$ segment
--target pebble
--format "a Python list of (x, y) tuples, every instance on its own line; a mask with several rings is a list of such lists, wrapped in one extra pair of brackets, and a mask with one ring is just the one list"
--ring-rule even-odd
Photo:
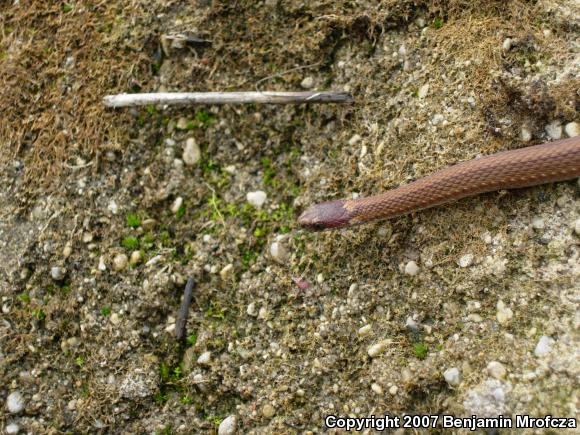
[(15, 423), (11, 423), (5, 426), (5, 433), (8, 435), (14, 435), (19, 433), (20, 429), (20, 427)]
[(496, 308), (497, 306), (497, 312), (496, 317), (499, 323), (501, 324), (505, 324), (509, 322), (513, 316), (513, 312), (510, 308), (506, 307), (503, 301), (501, 300), (500, 299), (497, 303)]
[(505, 51), (509, 51), (512, 47), (512, 40), (511, 38), (507, 38), (503, 41), (502, 45), (502, 49)]
[(473, 262), (474, 257), (473, 254), (469, 253), (468, 253), (459, 258), (458, 263), (459, 266), (463, 268), (465, 268), (471, 266)]
[(507, 373), (506, 369), (502, 363), (495, 361), (491, 361), (487, 366), (487, 373), (492, 377), (499, 380), (504, 379)]
[(375, 383), (374, 382), (371, 386), (372, 391), (379, 395), (383, 395), (384, 393), (382, 388), (379, 384)]
[(436, 126), (443, 122), (445, 119), (443, 115), (441, 114), (435, 114), (431, 120), (432, 125)]
[(177, 213), (183, 204), (183, 198), (181, 197), (177, 197), (172, 204), (170, 208), (171, 211), (175, 214)]
[(147, 231), (153, 230), (155, 227), (157, 223), (158, 222), (154, 219), (150, 218), (146, 219), (142, 222), (142, 228)]
[(568, 137), (575, 137), (580, 135), (580, 124), (576, 122), (570, 122), (565, 125), (565, 131)]
[(561, 138), (562, 136), (562, 128), (561, 121), (557, 120), (555, 120), (545, 126), (545, 130), (548, 135), (549, 135), (551, 139), (557, 140)]
[(19, 391), (15, 391), (8, 395), (6, 401), (6, 405), (9, 412), (13, 414), (17, 414), (24, 410), (25, 406), (25, 401), (23, 395)]
[(143, 256), (140, 250), (136, 250), (131, 253), (130, 259), (129, 261), (132, 266), (135, 266), (143, 261)]
[(60, 281), (64, 278), (66, 273), (66, 269), (62, 267), (56, 266), (55, 266), (51, 268), (51, 275), (52, 279), (56, 281)]
[(109, 211), (113, 214), (117, 214), (118, 210), (118, 206), (115, 200), (111, 200), (108, 205), (107, 207)]
[(197, 362), (200, 365), (209, 365), (211, 361), (211, 352), (209, 351), (207, 351), (203, 353), (198, 357)]
[(178, 129), (183, 130), (187, 129), (189, 122), (187, 118), (181, 117), (180, 117), (177, 122), (176, 127)]
[(539, 217), (534, 217), (532, 220), (531, 224), (532, 228), (533, 228), (537, 230), (541, 230), (545, 228), (545, 223), (543, 218)]
[(552, 346), (555, 342), (556, 341), (552, 338), (547, 336), (541, 336), (535, 348), (534, 353), (537, 357), (545, 356), (546, 355), (552, 351)]
[(301, 87), (305, 89), (311, 89), (314, 85), (314, 79), (311, 77), (305, 77), (301, 82)]
[(104, 256), (100, 256), (99, 259), (98, 265), (97, 267), (99, 271), (105, 271), (106, 269), (106, 265), (105, 263)]
[(254, 191), (252, 192), (248, 192), (246, 196), (247, 201), (254, 207), (258, 209), (260, 209), (264, 204), (267, 198), (267, 194), (263, 191)]
[(362, 138), (359, 134), (355, 134), (349, 139), (348, 144), (352, 146), (358, 143)]
[(264, 405), (264, 406), (262, 409), (262, 415), (266, 418), (272, 418), (275, 414), (275, 408), (270, 404), (268, 403)]
[(429, 84), (425, 84), (419, 89), (418, 93), (418, 97), (421, 99), (423, 99), (427, 96), (429, 89)]
[(577, 235), (580, 236), (580, 218), (578, 218), (575, 222), (574, 226), (574, 230)]
[(395, 395), (396, 395), (398, 391), (398, 387), (395, 385), (394, 385), (389, 388), (389, 393), (394, 396)]
[(194, 138), (188, 138), (183, 151), (182, 158), (185, 164), (189, 166), (195, 165), (201, 158), (201, 152), (199, 147)]
[(364, 337), (368, 335), (369, 335), (372, 330), (372, 326), (369, 324), (367, 324), (358, 329), (358, 331), (357, 332), (360, 337)]
[(380, 355), (386, 350), (387, 346), (390, 342), (390, 340), (384, 340), (370, 346), (367, 351), (368, 355), (372, 358), (376, 357)]
[(287, 252), (284, 246), (281, 242), (273, 242), (270, 246), (270, 254), (272, 258), (273, 259), (279, 263), (285, 263), (285, 262), (287, 258), (288, 257)]
[(222, 280), (226, 280), (234, 269), (234, 268), (233, 264), (230, 263), (225, 266), (224, 266), (220, 272), (220, 276)]
[(69, 257), (72, 253), (72, 247), (70, 243), (67, 243), (63, 249), (63, 256), (65, 259)]
[(409, 261), (406, 265), (404, 270), (406, 275), (414, 276), (418, 274), (420, 270), (419, 266), (417, 265), (415, 261)]
[(322, 284), (324, 281), (324, 275), (322, 273), (318, 273), (316, 279), (318, 284)]
[(227, 417), (220, 423), (218, 430), (218, 435), (231, 435), (235, 434), (237, 426), (237, 418), (235, 415), (231, 415)]
[(113, 262), (113, 269), (116, 271), (121, 271), (125, 269), (127, 267), (128, 259), (127, 255), (123, 254), (119, 254), (114, 257)]
[(451, 386), (456, 386), (460, 384), (461, 380), (461, 376), (458, 368), (454, 367), (453, 367), (444, 371), (443, 375), (445, 379), (446, 382)]
[(257, 313), (256, 309), (255, 302), (251, 302), (247, 307), (246, 312), (249, 316), (256, 317), (258, 313)]
[(121, 318), (118, 313), (114, 312), (116, 313), (112, 313), (110, 317), (110, 322), (115, 325), (119, 325), (120, 324), (122, 319)]
[(408, 316), (405, 323), (405, 327), (409, 330), (415, 332), (419, 331), (419, 326), (412, 316)]
[(523, 142), (529, 142), (532, 138), (532, 134), (530, 130), (527, 126), (522, 126), (520, 134), (520, 137)]

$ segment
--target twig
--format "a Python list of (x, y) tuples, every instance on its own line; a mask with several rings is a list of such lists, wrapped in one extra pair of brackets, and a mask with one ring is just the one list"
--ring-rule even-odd
[(106, 107), (130, 107), (148, 105), (184, 105), (207, 104), (215, 105), (228, 104), (253, 104), (257, 103), (274, 104), (332, 103), (351, 103), (353, 100), (351, 94), (344, 92), (213, 92), (191, 93), (179, 92), (177, 93), (121, 94), (104, 96), (103, 101)]
[(175, 335), (177, 341), (183, 341), (186, 336), (186, 325), (189, 312), (189, 308), (191, 304), (192, 300), (193, 290), (194, 284), (194, 280), (191, 276), (187, 282), (184, 293), (183, 299), (179, 310), (177, 319), (175, 327)]

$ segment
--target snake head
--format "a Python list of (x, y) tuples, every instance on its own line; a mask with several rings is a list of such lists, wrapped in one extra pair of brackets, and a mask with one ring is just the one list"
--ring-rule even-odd
[(348, 225), (350, 220), (350, 214), (344, 206), (345, 201), (341, 200), (337, 200), (314, 205), (303, 212), (298, 218), (298, 222), (301, 227), (313, 231), (320, 231), (333, 228), (339, 228)]

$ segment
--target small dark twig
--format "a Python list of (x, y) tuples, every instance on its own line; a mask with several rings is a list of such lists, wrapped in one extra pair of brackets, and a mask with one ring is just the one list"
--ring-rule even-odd
[(183, 299), (179, 310), (175, 328), (175, 335), (177, 341), (183, 341), (186, 336), (186, 325), (188, 317), (189, 312), (189, 308), (192, 302), (193, 291), (194, 285), (194, 280), (191, 276), (187, 282), (184, 292)]

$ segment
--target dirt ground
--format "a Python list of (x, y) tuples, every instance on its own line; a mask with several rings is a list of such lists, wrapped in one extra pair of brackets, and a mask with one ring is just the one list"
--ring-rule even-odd
[[(181, 1), (177, 0), (68, 2), (12, 0), (0, 2), (0, 331), (0, 425), (6, 433), (305, 433), (323, 433), (326, 415), (353, 417), (414, 414), (468, 416), (527, 415), (578, 418), (580, 382), (580, 180), (488, 194), (392, 220), (335, 232), (309, 233), (297, 228), (296, 215), (315, 202), (378, 193), (421, 177), (453, 163), (572, 135), (580, 121), (580, 4), (576, 1), (348, 0)], [(350, 91), (356, 102), (346, 105), (104, 108), (102, 96), (124, 92), (267, 90), (307, 90)], [(175, 341), (175, 323), (187, 277), (196, 279), (185, 343)], [(182, 33), (208, 42), (166, 48), (164, 37)], [(262, 207), (250, 204), (247, 194), (259, 190), (267, 195)]]

